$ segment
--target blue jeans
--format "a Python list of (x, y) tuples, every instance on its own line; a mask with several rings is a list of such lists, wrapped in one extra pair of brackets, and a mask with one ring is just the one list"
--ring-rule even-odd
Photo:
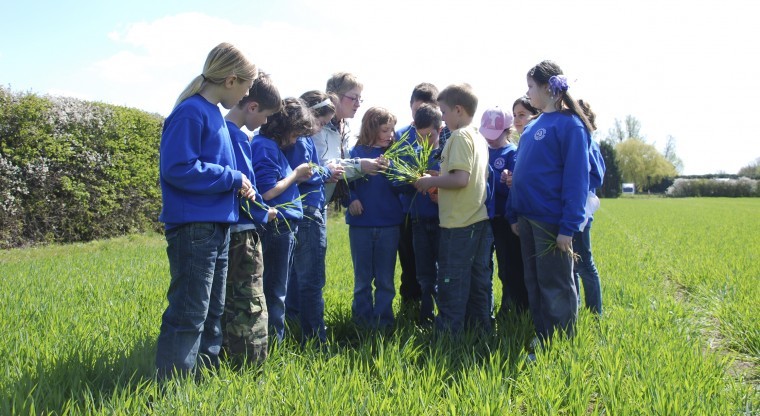
[[(392, 303), (395, 296), (394, 280), (396, 257), (400, 232), (399, 226), (381, 227), (363, 227), (349, 226), (350, 247), (354, 269), (354, 294), (352, 306), (352, 318), (359, 325), (374, 327), (387, 327), (394, 325), (394, 318)], [(373, 281), (375, 288), (373, 301), (372, 287)]]
[(548, 249), (555, 243), (560, 226), (531, 220), (520, 216), (518, 220), (525, 274), (525, 283), (528, 294), (531, 313), (537, 335), (543, 340), (549, 340), (557, 329), (566, 331), (567, 335), (572, 337), (577, 316), (578, 305), (577, 294), (574, 282), (571, 256), (556, 248)]
[(504, 314), (513, 308), (518, 313), (529, 310), (528, 297), (524, 279), (524, 270), (519, 237), (512, 232), (509, 222), (503, 217), (496, 217), (490, 220), (494, 238), (494, 249), (498, 265), (498, 276), (502, 284), (502, 296), (499, 314)]
[(440, 235), (440, 231), (439, 222), (437, 218), (432, 219), (426, 219), (414, 220), (412, 224), (413, 240), (413, 249), (415, 254), (416, 274), (417, 281), (421, 288), (422, 293), (420, 311), (420, 321), (424, 323), (434, 321), (434, 310), (436, 294), (436, 281), (438, 273), (438, 254)]
[(264, 262), (263, 281), (264, 293), (267, 305), (269, 333), (275, 335), (280, 342), (284, 338), (285, 324), (285, 303), (295, 243), (295, 233), (297, 229), (296, 221), (290, 221), (290, 230), (283, 220), (272, 222), (265, 225), (257, 225), (257, 231), (261, 237), (263, 258)]
[(220, 364), (218, 357), (222, 342), (221, 318), (224, 312), (226, 273), (227, 275), (229, 240), (230, 236), (228, 224), (211, 223), (190, 223), (166, 231), (167, 249), (171, 279), (167, 294), (168, 306), (164, 313), (157, 343), (156, 363), (159, 379), (171, 378), (175, 372), (180, 375), (188, 375), (194, 368), (198, 360), (202, 366), (216, 367)]
[(324, 300), (323, 293), (326, 272), (325, 260), (327, 248), (326, 227), (326, 209), (319, 210), (313, 207), (304, 206), (304, 217), (298, 224), (298, 228), (291, 272), (288, 288), (289, 296), (285, 299), (289, 317), (291, 313), (299, 317), (302, 333), (302, 342), (314, 338), (323, 343), (327, 341), (324, 319)]
[(469, 328), (475, 328), (490, 332), (491, 328), (491, 311), (492, 289), (490, 262), (490, 252), (493, 241), (492, 229), (487, 219), (468, 226), (459, 228), (441, 228), (439, 248), (439, 270), (437, 281), (439, 314), (436, 320), (436, 329), (440, 331), (448, 331), (455, 334), (460, 333), (465, 329), (465, 324)]
[(578, 261), (574, 264), (575, 270), (575, 283), (580, 303), (580, 295), (579, 276), (583, 283), (586, 307), (598, 315), (602, 315), (602, 294), (599, 274), (594, 262), (591, 250), (591, 245), (590, 230), (592, 222), (590, 220), (583, 231), (575, 233), (573, 237), (573, 249), (580, 257)]

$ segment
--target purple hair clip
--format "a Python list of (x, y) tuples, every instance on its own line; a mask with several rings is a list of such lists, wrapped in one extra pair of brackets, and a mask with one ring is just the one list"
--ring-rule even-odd
[(561, 92), (567, 91), (569, 87), (568, 85), (566, 76), (562, 75), (556, 75), (550, 77), (548, 81), (551, 91), (553, 96), (557, 96)]

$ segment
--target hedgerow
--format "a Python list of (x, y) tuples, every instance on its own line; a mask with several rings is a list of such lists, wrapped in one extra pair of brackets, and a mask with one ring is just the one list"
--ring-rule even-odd
[(149, 230), (159, 230), (158, 215), (161, 203), (158, 179), (158, 150), (163, 119), (160, 115), (147, 113), (136, 109), (64, 97), (41, 96), (33, 93), (17, 93), (0, 85), (0, 247), (6, 248), (43, 243), (84, 241)]
[(730, 179), (687, 179), (679, 178), (666, 190), (666, 195), (672, 197), (760, 197), (760, 181), (748, 178)]

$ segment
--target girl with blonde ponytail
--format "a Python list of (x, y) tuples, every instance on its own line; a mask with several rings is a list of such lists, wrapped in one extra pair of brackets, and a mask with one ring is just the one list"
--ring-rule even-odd
[(159, 219), (164, 222), (171, 279), (167, 293), (168, 305), (163, 315), (157, 344), (156, 363), (159, 380), (192, 373), (196, 368), (196, 363), (206, 367), (217, 367), (222, 340), (221, 318), (224, 311), (225, 285), (228, 263), (229, 225), (238, 221), (238, 197), (255, 199), (255, 191), (249, 179), (237, 168), (231, 138), (218, 104), (230, 109), (247, 95), (257, 74), (256, 66), (248, 61), (235, 46), (223, 42), (210, 51), (202, 70), (180, 95), (172, 112), (165, 121), (160, 144), (159, 167), (163, 206)]

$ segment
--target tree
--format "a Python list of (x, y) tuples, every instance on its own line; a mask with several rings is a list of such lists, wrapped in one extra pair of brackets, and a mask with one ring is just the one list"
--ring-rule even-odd
[(675, 177), (677, 174), (675, 167), (661, 154), (657, 150), (654, 146), (646, 143), (642, 139), (630, 138), (620, 143), (615, 146), (616, 158), (622, 177), (625, 182), (634, 182), (638, 191), (648, 190), (650, 186), (657, 184), (665, 178)]
[(604, 140), (600, 142), (600, 151), (605, 162), (606, 168), (602, 186), (597, 192), (598, 197), (611, 198), (615, 198), (620, 195), (622, 182), (620, 170), (616, 158), (616, 154), (614, 146), (612, 142), (608, 140)]
[(615, 144), (620, 143), (629, 138), (644, 139), (643, 135), (641, 133), (641, 123), (637, 118), (631, 115), (626, 115), (624, 122), (616, 118), (614, 121), (614, 126), (608, 130), (607, 140), (609, 140)]
[(627, 136), (626, 138), (634, 138), (644, 140), (644, 138), (641, 134), (641, 125), (640, 121), (631, 115), (627, 115), (625, 121)]
[(742, 177), (743, 176), (751, 178), (760, 178), (760, 157), (751, 162), (747, 165), (741, 168), (738, 172), (738, 176)]
[(621, 121), (616, 118), (614, 121), (614, 126), (608, 130), (608, 135), (607, 140), (613, 143), (619, 143), (625, 140), (627, 137), (622, 125)]
[(673, 165), (677, 172), (679, 174), (683, 172), (683, 163), (681, 159), (676, 155), (676, 149), (675, 151), (676, 143), (676, 138), (669, 134), (667, 140), (663, 154), (666, 159)]

